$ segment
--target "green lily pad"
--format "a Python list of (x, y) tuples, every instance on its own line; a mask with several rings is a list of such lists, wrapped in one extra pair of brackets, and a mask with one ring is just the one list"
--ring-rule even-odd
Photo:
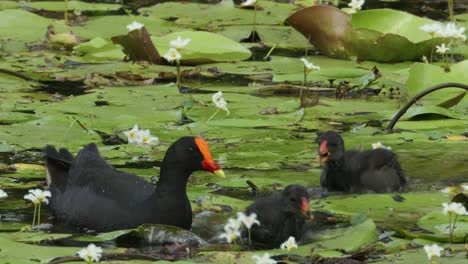
[(6, 9), (10, 9), (17, 8), (21, 5), (19, 3), (15, 1), (6, 0), (4, 1), (0, 1), (0, 10)]
[(82, 61), (88, 63), (108, 61), (114, 60), (117, 61), (122, 61), (126, 55), (122, 52), (122, 48), (120, 46), (115, 44), (100, 37), (96, 37), (87, 42), (81, 43), (74, 47), (74, 53), (79, 56), (82, 57)]
[[(90, 3), (72, 0), (68, 1), (68, 10), (71, 11), (75, 10), (86, 11), (115, 11), (121, 8), (121, 6), (117, 4)], [(32, 8), (37, 10), (41, 10), (59, 12), (65, 11), (66, 7), (65, 3), (62, 1), (55, 2), (53, 1), (38, 1), (34, 2), (29, 2), (25, 3), (25, 5)]]
[(191, 39), (190, 43), (181, 51), (182, 59), (183, 63), (195, 64), (228, 61), (239, 61), (248, 59), (251, 55), (251, 52), (239, 43), (231, 40), (221, 35), (208, 32), (198, 31), (185, 31), (183, 32), (178, 32), (172, 33), (160, 38), (152, 37), (154, 43), (160, 54), (165, 54), (170, 47), (169, 42), (179, 36)]
[(135, 231), (135, 229), (129, 229), (125, 230), (120, 230), (109, 232), (99, 234), (95, 236), (91, 236), (89, 235), (83, 236), (75, 237), (72, 239), (78, 241), (95, 242), (100, 242), (113, 240), (117, 238), (125, 235)]
[(342, 250), (347, 253), (357, 252), (356, 251), (363, 247), (371, 244), (378, 240), (378, 236), (376, 226), (372, 220), (368, 219), (362, 223), (355, 226), (350, 227), (346, 228), (340, 228), (316, 232), (313, 233), (308, 239), (315, 241), (312, 245), (314, 247), (329, 249), (337, 249)]
[(458, 113), (442, 107), (435, 106), (431, 106), (427, 105), (429, 106), (414, 106), (409, 109), (402, 118), (407, 120), (422, 119), (441, 119), (446, 118), (463, 119), (464, 115)]
[(49, 233), (48, 233), (40, 231), (36, 232), (22, 232), (12, 233), (11, 236), (13, 240), (17, 242), (34, 243), (38, 243), (44, 241), (49, 241), (61, 239), (65, 238), (70, 237), (73, 235), (71, 234)]
[[(432, 86), (443, 83), (454, 82), (465, 84), (468, 83), (468, 75), (466, 74), (468, 67), (468, 60), (465, 60), (450, 66), (450, 72), (446, 72), (440, 67), (435, 65), (419, 63), (416, 63), (410, 68), (409, 75), (407, 82), (408, 95), (412, 97), (418, 93)], [(454, 103), (450, 103), (453, 99), (462, 96), (467, 93), (463, 89), (455, 88), (449, 88), (436, 91), (419, 100), (423, 102), (428, 102), (433, 105), (444, 106), (448, 104), (449, 108)]]
[[(442, 209), (437, 211), (433, 211), (427, 214), (421, 218), (417, 221), (418, 226), (425, 230), (432, 232), (436, 234), (444, 234), (449, 235), (449, 228), (448, 223), (449, 217), (443, 214)], [(468, 233), (468, 216), (458, 216), (454, 231), (454, 237), (462, 237)], [(454, 217), (452, 216), (452, 222)]]
[(420, 30), (421, 25), (436, 22), (426, 18), (421, 18), (405, 12), (388, 9), (374, 9), (357, 12), (351, 16), (336, 8), (329, 6), (312, 6), (299, 11), (290, 16), (286, 21), (299, 31), (306, 37), (310, 36), (310, 42), (324, 54), (337, 58), (378, 61), (383, 62), (389, 62), (419, 59), (423, 54), (429, 54), (433, 46), (441, 43), (442, 39), (431, 39), (430, 35)]

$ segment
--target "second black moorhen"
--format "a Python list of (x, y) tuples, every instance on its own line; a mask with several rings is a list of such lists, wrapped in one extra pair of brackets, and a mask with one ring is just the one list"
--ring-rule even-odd
[(390, 150), (380, 148), (372, 150), (362, 151), (345, 151), (343, 139), (339, 134), (333, 131), (328, 131), (321, 134), (318, 139), (318, 151), (320, 164), (324, 166), (320, 181), (322, 187), (330, 191), (358, 192), (371, 191), (379, 193), (402, 191), (406, 185), (406, 180), (396, 155)]
[[(246, 209), (246, 215), (253, 213), (257, 214), (260, 225), (253, 225), (251, 228), (251, 235), (252, 245), (258, 248), (277, 248), (291, 236), (295, 237), (297, 241), (302, 237), (305, 221), (309, 217), (309, 196), (306, 188), (300, 185), (289, 185), (280, 193), (275, 193), (270, 196), (260, 198)], [(245, 231), (242, 236), (248, 236)]]
[(74, 158), (67, 149), (56, 150), (52, 145), (45, 148), (47, 176), (49, 187), (52, 194), (50, 201), (50, 209), (56, 220), (75, 226), (101, 231), (133, 228), (145, 223), (171, 225), (190, 230), (192, 222), (192, 210), (186, 191), (186, 185), (189, 177), (194, 171), (205, 170), (213, 173), (218, 176), (224, 177), (224, 173), (211, 156), (208, 145), (201, 137), (182, 137), (169, 147), (162, 162), (159, 180), (156, 187), (140, 177), (132, 174), (116, 170), (105, 161), (100, 155), (96, 145), (92, 143), (83, 148)]

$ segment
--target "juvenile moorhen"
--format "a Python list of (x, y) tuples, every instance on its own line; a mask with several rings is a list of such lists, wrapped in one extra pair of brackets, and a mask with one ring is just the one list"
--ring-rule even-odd
[[(270, 196), (260, 198), (246, 209), (246, 214), (256, 213), (259, 221), (261, 225), (253, 225), (251, 229), (251, 235), (252, 245), (258, 248), (277, 248), (291, 236), (295, 237), (296, 240), (300, 240), (303, 232), (305, 220), (309, 217), (309, 196), (306, 188), (300, 185), (289, 185), (280, 193), (275, 193)], [(248, 233), (244, 232), (242, 236), (246, 237)]]
[(101, 231), (134, 228), (144, 223), (161, 224), (176, 226), (190, 230), (192, 222), (192, 212), (190, 203), (186, 193), (186, 186), (188, 178), (194, 171), (205, 170), (211, 172), (217, 176), (224, 177), (224, 173), (218, 165), (212, 158), (206, 141), (199, 137), (182, 137), (170, 146), (166, 153), (162, 163), (159, 180), (156, 187), (138, 176), (128, 173), (116, 170), (105, 161), (100, 155), (96, 145), (92, 143), (84, 147), (74, 158), (67, 149), (56, 150), (52, 145), (45, 148), (47, 179), (52, 196), (50, 200), (50, 209), (56, 220), (75, 226)]
[(371, 191), (380, 193), (402, 191), (406, 185), (406, 180), (396, 155), (390, 150), (379, 148), (374, 150), (360, 151), (345, 151), (343, 139), (339, 134), (333, 131), (328, 131), (321, 134), (318, 139), (318, 151), (320, 164), (324, 166), (320, 181), (322, 187), (330, 191), (358, 192)]

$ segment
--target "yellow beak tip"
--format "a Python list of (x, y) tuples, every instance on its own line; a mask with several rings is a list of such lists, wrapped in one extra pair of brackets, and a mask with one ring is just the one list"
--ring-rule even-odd
[(213, 174), (219, 177), (224, 178), (225, 178), (225, 174), (223, 170), (219, 169), (221, 170), (217, 170), (213, 171)]

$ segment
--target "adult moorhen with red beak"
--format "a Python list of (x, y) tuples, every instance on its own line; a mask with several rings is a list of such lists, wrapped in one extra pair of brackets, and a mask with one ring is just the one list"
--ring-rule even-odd
[[(303, 233), (305, 220), (309, 217), (309, 196), (306, 188), (300, 185), (289, 185), (280, 193), (276, 193), (268, 197), (260, 198), (246, 209), (246, 216), (256, 212), (260, 225), (253, 225), (251, 228), (251, 235), (252, 245), (259, 248), (277, 248), (291, 236), (295, 237), (296, 241), (300, 239)], [(244, 232), (243, 236), (248, 235)]]
[(329, 191), (360, 192), (367, 191), (372, 191), (380, 193), (402, 191), (406, 185), (406, 180), (404, 176), (399, 162), (396, 155), (390, 150), (379, 148), (374, 150), (362, 151), (345, 151), (343, 139), (339, 134), (333, 131), (328, 131), (321, 134), (318, 139), (318, 151), (320, 164), (324, 166), (320, 181), (322, 186)]
[(50, 146), (45, 147), (46, 166), (49, 186), (52, 196), (50, 200), (50, 209), (56, 220), (75, 226), (84, 227), (98, 231), (107, 231), (121, 229), (133, 228), (145, 223), (171, 225), (190, 230), (192, 222), (192, 212), (190, 203), (186, 193), (186, 186), (188, 178), (194, 171), (205, 170), (213, 173), (218, 176), (224, 177), (224, 173), (218, 165), (212, 158), (207, 144), (201, 137), (182, 137), (170, 146), (166, 153), (162, 163), (159, 180), (156, 187), (138, 176), (128, 173), (116, 170), (101, 157), (94, 143), (87, 145), (74, 158), (67, 149), (57, 150)]

